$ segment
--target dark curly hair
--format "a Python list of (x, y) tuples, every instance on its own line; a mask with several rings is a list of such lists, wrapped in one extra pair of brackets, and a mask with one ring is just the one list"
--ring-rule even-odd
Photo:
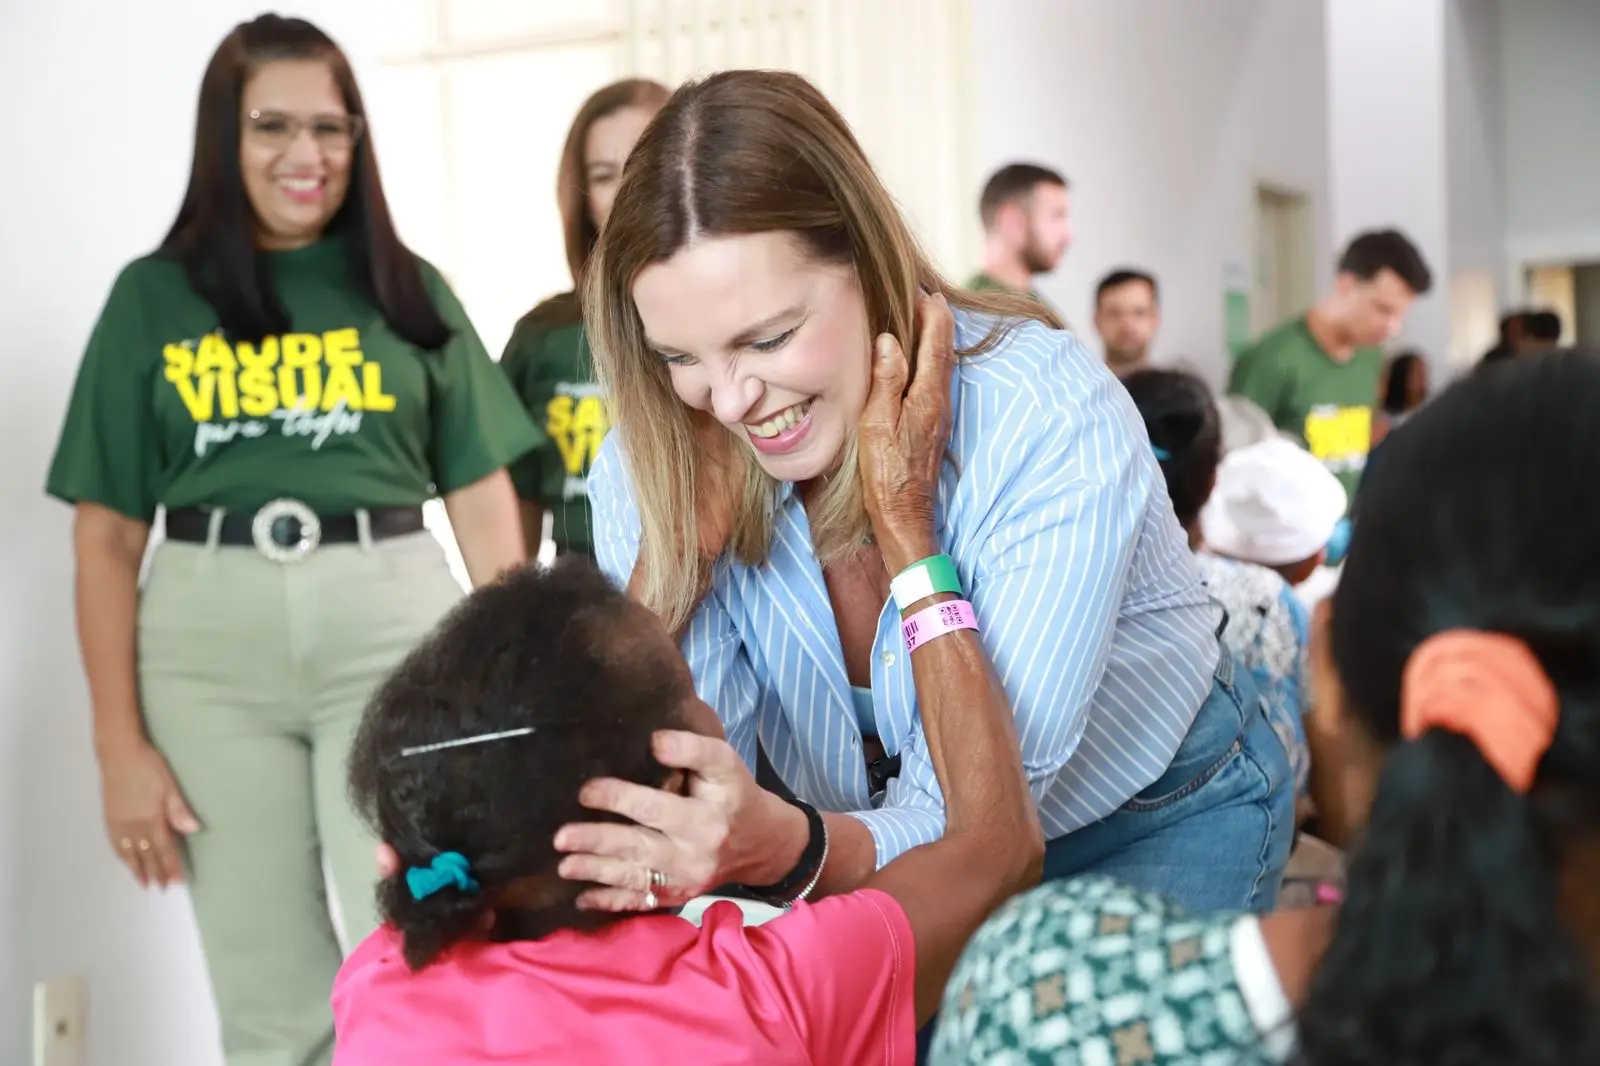
[[(1600, 482), (1600, 358), (1570, 351), (1495, 363), (1450, 388), (1387, 441), (1385, 459), (1363, 478), (1361, 512), (1332, 606), (1332, 655), (1350, 713), (1387, 756), (1368, 824), (1351, 859), (1346, 904), (1298, 1021), (1303, 1066), (1487, 1066), (1508, 1063), (1531, 1066), (1600, 1062), (1600, 1016), (1594, 960), (1558, 908), (1576, 849), (1600, 847), (1600, 571), (1592, 558), (1600, 530), (1600, 503), (1588, 490)], [(1561, 722), (1530, 794), (1514, 793), (1467, 738), (1437, 729), (1402, 743), (1399, 727), (1402, 670), (1418, 643), (1441, 630), (1464, 627), (1509, 634), (1527, 643), (1561, 696)]]
[(1175, 370), (1145, 369), (1130, 374), (1121, 381), (1138, 408), (1163, 473), (1176, 516), (1185, 529), (1192, 528), (1214, 488), (1216, 474), (1222, 458), (1221, 419), (1209, 387), (1194, 374)]
[[(606, 817), (578, 805), (582, 782), (601, 775), (661, 786), (671, 773), (652, 757), (651, 734), (662, 728), (682, 728), (681, 709), (693, 693), (686, 668), (665, 634), (653, 635), (654, 617), (623, 595), (584, 557), (565, 557), (546, 571), (530, 564), (467, 596), (393, 672), (367, 707), (350, 755), (350, 790), (356, 807), (401, 860), (401, 872), (380, 882), (377, 893), (382, 916), (403, 934), (405, 958), (418, 969), (464, 938), (482, 935), (499, 941), (537, 939), (559, 929), (593, 930), (619, 917), (577, 910), (575, 900), (586, 885), (560, 879), (553, 837), (562, 824)], [(418, 901), (407, 888), (404, 869), (427, 865), (443, 851), (464, 854), (481, 891), (469, 893), (450, 887)], [(405, 757), (404, 749), (531, 726), (533, 734)]]

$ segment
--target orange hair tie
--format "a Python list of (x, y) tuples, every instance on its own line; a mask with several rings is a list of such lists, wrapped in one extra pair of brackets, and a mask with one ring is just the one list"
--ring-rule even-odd
[(1431, 729), (1443, 729), (1469, 738), (1512, 790), (1523, 795), (1532, 787), (1539, 763), (1553, 741), (1559, 718), (1559, 698), (1555, 687), (1535, 655), (1524, 642), (1508, 635), (1465, 629), (1444, 630), (1427, 638), (1413, 651), (1402, 674), (1401, 731), (1406, 740), (1416, 739)]

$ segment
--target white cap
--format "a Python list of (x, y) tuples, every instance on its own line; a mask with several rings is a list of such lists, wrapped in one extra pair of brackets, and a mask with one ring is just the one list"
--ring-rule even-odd
[(1283, 438), (1272, 437), (1228, 453), (1219, 466), (1215, 488), (1199, 517), (1205, 545), (1220, 554), (1266, 566), (1283, 566), (1307, 560), (1326, 547), (1349, 504), (1344, 486), (1325, 466), (1296, 444)]

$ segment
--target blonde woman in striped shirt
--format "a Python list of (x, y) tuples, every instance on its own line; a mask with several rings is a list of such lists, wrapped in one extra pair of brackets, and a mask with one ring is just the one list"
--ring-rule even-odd
[[(1249, 678), (1218, 645), (1219, 610), (1208, 600), (1136, 410), (1112, 375), (1036, 303), (1004, 294), (960, 292), (930, 265), (842, 118), (807, 81), (786, 72), (730, 71), (679, 88), (637, 144), (586, 280), (587, 323), (615, 425), (590, 478), (599, 562), (681, 636), (698, 691), (724, 721), (728, 745), (693, 767), (687, 796), (609, 781), (585, 794), (587, 804), (631, 820), (566, 826), (564, 876), (600, 883), (588, 903), (622, 910), (675, 901), (730, 883), (773, 903), (852, 890), (897, 855), (941, 837), (945, 807), (919, 723), (918, 703), (941, 698), (940, 687), (914, 685), (903, 625), (945, 592), (965, 598), (1015, 711), (1025, 766), (1048, 840), (1046, 878), (1101, 872), (1202, 909), (1271, 907), (1293, 832), (1289, 763)], [(874, 337), (887, 332), (914, 351), (920, 293), (940, 293), (954, 312), (958, 359), (951, 390), (953, 424), (933, 517), (941, 554), (904, 568), (902, 546), (873, 543), (862, 502), (855, 435), (868, 388)], [(760, 745), (795, 801), (758, 787), (752, 772)]]

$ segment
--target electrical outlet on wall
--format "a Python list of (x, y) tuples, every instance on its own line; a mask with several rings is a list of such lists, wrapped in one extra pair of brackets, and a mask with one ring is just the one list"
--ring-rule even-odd
[(33, 1055), (32, 1066), (88, 1066), (86, 1047), (87, 988), (83, 978), (68, 977), (40, 982), (34, 988)]

